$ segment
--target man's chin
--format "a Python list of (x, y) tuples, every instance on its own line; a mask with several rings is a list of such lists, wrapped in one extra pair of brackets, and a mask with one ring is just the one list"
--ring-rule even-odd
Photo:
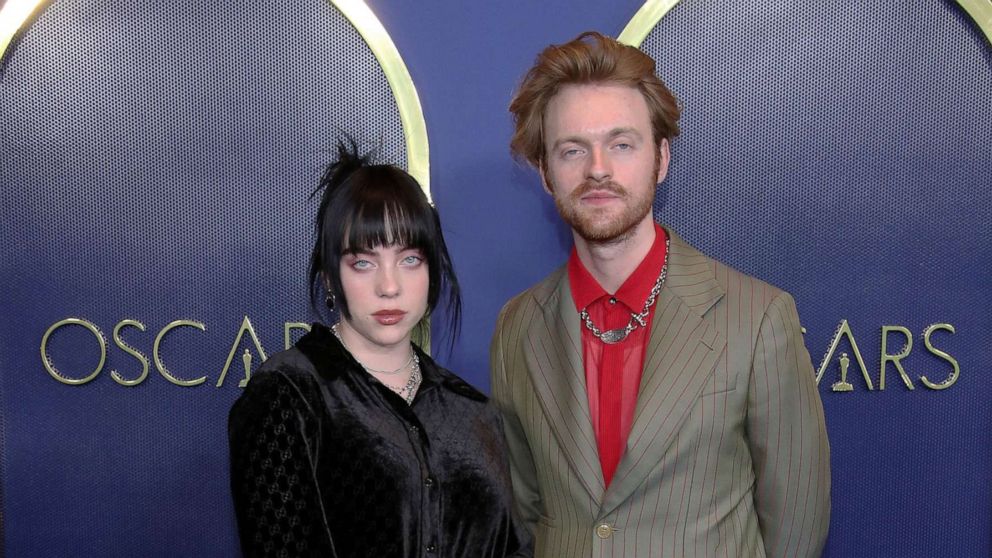
[(616, 244), (626, 241), (631, 235), (636, 227), (632, 226), (619, 227), (612, 223), (607, 225), (597, 226), (586, 224), (582, 224), (578, 226), (572, 226), (574, 232), (580, 237), (588, 243), (601, 244)]
[(643, 217), (637, 220), (625, 219), (620, 222), (615, 218), (606, 217), (601, 219), (580, 218), (568, 223), (576, 234), (586, 242), (598, 244), (617, 244), (628, 240), (637, 230), (640, 223), (646, 219)]

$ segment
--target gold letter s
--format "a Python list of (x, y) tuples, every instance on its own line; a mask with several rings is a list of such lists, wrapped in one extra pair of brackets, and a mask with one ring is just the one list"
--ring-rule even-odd
[(136, 386), (146, 379), (149, 369), (149, 361), (144, 355), (124, 342), (120, 335), (120, 330), (127, 326), (137, 327), (140, 331), (145, 331), (145, 326), (141, 322), (129, 319), (125, 319), (118, 323), (113, 330), (113, 339), (115, 343), (119, 348), (135, 357), (142, 365), (142, 371), (140, 375), (133, 380), (128, 380), (124, 378), (115, 370), (111, 370), (111, 376), (117, 383), (123, 386)]
[(928, 326), (924, 331), (924, 340), (926, 348), (933, 354), (950, 362), (953, 369), (950, 375), (943, 381), (939, 383), (932, 382), (924, 376), (920, 377), (921, 382), (928, 388), (936, 390), (942, 390), (948, 388), (956, 382), (959, 376), (959, 365), (957, 361), (947, 353), (933, 347), (930, 339), (932, 334), (935, 330), (942, 329), (955, 333), (955, 328), (950, 324), (940, 323)]

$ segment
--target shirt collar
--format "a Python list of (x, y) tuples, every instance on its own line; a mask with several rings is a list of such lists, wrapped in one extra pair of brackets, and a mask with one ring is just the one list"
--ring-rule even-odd
[[(655, 238), (649, 251), (640, 263), (613, 296), (634, 312), (640, 312), (658, 277), (665, 259), (667, 234), (663, 228), (655, 223)], [(601, 298), (609, 295), (586, 268), (579, 258), (574, 245), (567, 264), (568, 275), (573, 301), (579, 312)]]
[[(311, 361), (319, 373), (329, 378), (347, 371), (359, 373), (361, 366), (346, 349), (333, 333), (330, 328), (320, 323), (314, 323), (311, 327), (311, 331), (300, 338), (296, 345)], [(459, 395), (480, 401), (488, 401), (487, 397), (458, 376), (435, 363), (432, 358), (414, 344), (410, 344), (419, 357), (422, 379), (420, 391), (439, 385)]]

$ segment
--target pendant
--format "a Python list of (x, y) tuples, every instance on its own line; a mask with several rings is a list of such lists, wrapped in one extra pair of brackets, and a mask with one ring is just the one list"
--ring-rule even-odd
[(614, 344), (624, 340), (628, 334), (625, 328), (620, 328), (618, 329), (604, 331), (600, 337), (600, 340), (607, 344)]

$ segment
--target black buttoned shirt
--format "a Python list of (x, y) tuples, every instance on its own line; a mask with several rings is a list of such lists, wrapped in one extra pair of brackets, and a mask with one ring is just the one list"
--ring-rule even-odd
[(528, 555), (521, 542), (527, 537), (513, 518), (509, 474), (499, 417), (484, 395), (417, 349), (423, 379), (412, 406), (366, 372), (325, 326), (317, 324), (293, 348), (273, 356), (259, 368), (230, 412), (229, 425), (232, 488), (243, 554), (249, 556), (424, 557), (495, 557)]

